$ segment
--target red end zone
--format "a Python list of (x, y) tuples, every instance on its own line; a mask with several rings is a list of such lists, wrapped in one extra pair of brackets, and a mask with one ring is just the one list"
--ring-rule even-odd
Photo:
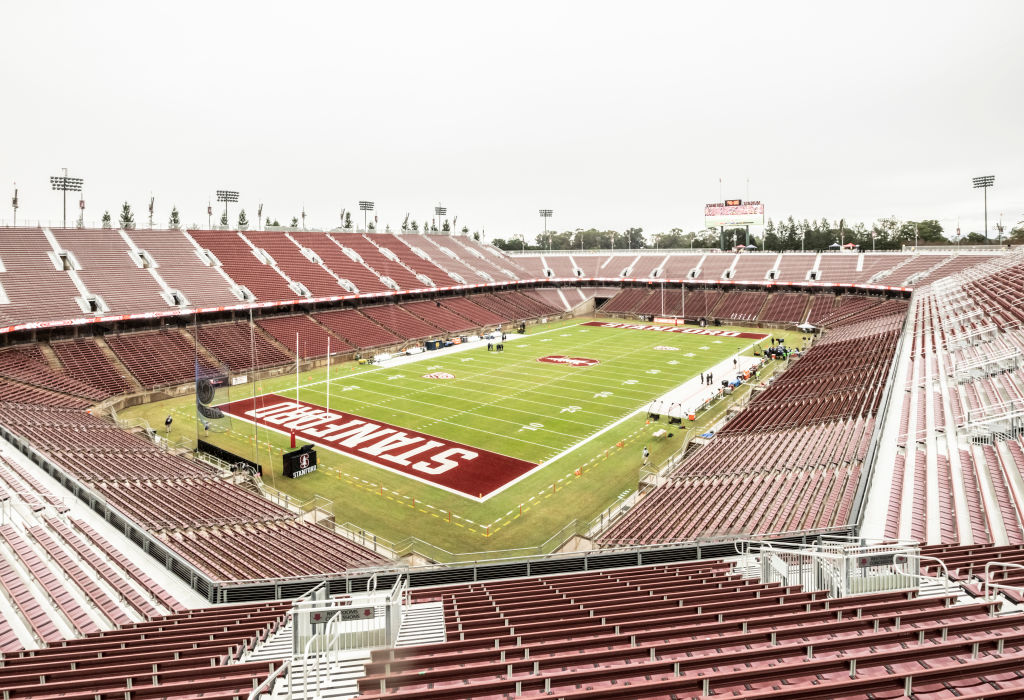
[(637, 324), (591, 321), (579, 325), (613, 328), (653, 331), (669, 333), (677, 333), (708, 336), (753, 339), (763, 339), (770, 336), (763, 334), (703, 328), (691, 328), (676, 326), (669, 326)]
[(332, 450), (372, 465), (405, 475), (474, 498), (485, 497), (536, 467), (533, 463), (339, 411), (326, 411), (323, 407), (272, 394), (223, 404), (218, 407), (230, 415), (287, 434), (294, 431), (297, 438)]

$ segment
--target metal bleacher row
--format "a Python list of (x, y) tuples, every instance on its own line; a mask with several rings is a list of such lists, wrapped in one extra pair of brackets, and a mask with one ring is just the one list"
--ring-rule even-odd
[(19, 401), (24, 390), (37, 392), (41, 401), (49, 397), (51, 404), (84, 406), (109, 396), (187, 382), (195, 378), (197, 362), (202, 373), (243, 372), (255, 367), (271, 367), (294, 362), (298, 334), (300, 358), (325, 357), (329, 337), (332, 354), (371, 350), (472, 331), (479, 328), (560, 313), (540, 297), (517, 291), (481, 293), (435, 301), (410, 302), (295, 315), (258, 317), (254, 322), (198, 323), (199, 346), (195, 343), (196, 325), (55, 341), (46, 346), (54, 352), (50, 361), (40, 351), (41, 344), (22, 345), (0, 350), (0, 396)]
[(886, 504), (884, 536), (913, 538), (930, 544), (966, 546), (991, 543), (1001, 546), (1024, 544), (1024, 361), (1024, 337), (1019, 310), (1024, 302), (1024, 257), (1017, 251), (929, 284), (916, 291), (911, 314), (911, 347), (901, 390), (893, 407), (894, 418), (887, 434), (894, 446), (892, 478), (878, 487), (877, 502)]
[(1019, 697), (1024, 687), (1024, 629), (1020, 615), (992, 617), (999, 603), (981, 602), (952, 606), (953, 597), (919, 598), (916, 590), (897, 590), (830, 600), (822, 592), (740, 578), (725, 562), (699, 562), (444, 586), (413, 593), (415, 602), (440, 602), (443, 606), (446, 642), (374, 651), (359, 683), (360, 697), (434, 700), (472, 697), (635, 698), (671, 697), (820, 698), (906, 697), (934, 699), (952, 697)]
[[(152, 442), (78, 410), (0, 403), (0, 424), (33, 443), (33, 448), (102, 496), (104, 500), (217, 581), (261, 579), (269, 569), (279, 576), (298, 576), (328, 573), (382, 561), (377, 554), (347, 539), (297, 518), (295, 513), (222, 480), (213, 469), (160, 451)], [(220, 550), (211, 545), (229, 534), (230, 545)], [(196, 541), (212, 543), (206, 549), (193, 546)], [(10, 477), (0, 464), (0, 478)], [(30, 497), (26, 502), (35, 510)]]
[(601, 534), (600, 541), (606, 545), (682, 541), (702, 536), (739, 532), (780, 533), (843, 526), (849, 521), (854, 497), (905, 311), (894, 308), (889, 316), (847, 326), (826, 335), (768, 387), (753, 398), (744, 411), (727, 423), (707, 445), (696, 448), (665, 474), (665, 481), (640, 500), (637, 505)]

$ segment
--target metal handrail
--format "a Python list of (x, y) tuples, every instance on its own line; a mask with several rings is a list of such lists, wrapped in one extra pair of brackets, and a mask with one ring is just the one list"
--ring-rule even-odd
[[(945, 575), (943, 576), (944, 592), (944, 596), (948, 598), (949, 594), (949, 581), (950, 579), (948, 569), (942, 560), (928, 555), (919, 555), (914, 555), (918, 560), (927, 559), (938, 563), (941, 567)], [(920, 573), (920, 567), (917, 573), (908, 573), (903, 571), (897, 558), (902, 558), (909, 561), (909, 555), (902, 553), (897, 553), (893, 555), (893, 566), (900, 575), (909, 576), (916, 579), (926, 579), (931, 578)]]
[(1001, 584), (995, 584), (990, 581), (990, 567), (997, 566), (1004, 568), (1015, 568), (1024, 570), (1024, 565), (1011, 562), (992, 561), (985, 563), (985, 579), (983, 591), (983, 599), (987, 601), (994, 600), (994, 596), (990, 598), (989, 593), (990, 588), (995, 589), (1012, 590), (1018, 592), (1024, 592), (1024, 586), (1012, 586)]
[(248, 696), (246, 700), (257, 700), (262, 693), (270, 688), (276, 679), (284, 673), (290, 670), (291, 665), (291, 661), (289, 660), (284, 662), (271, 674), (264, 681), (254, 688)]

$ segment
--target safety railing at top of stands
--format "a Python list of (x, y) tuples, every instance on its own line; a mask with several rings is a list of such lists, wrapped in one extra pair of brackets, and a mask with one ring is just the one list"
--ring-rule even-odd
[(1005, 584), (999, 584), (992, 582), (990, 573), (992, 567), (1000, 567), (1006, 569), (1012, 568), (1024, 570), (1024, 565), (1012, 562), (990, 561), (985, 564), (984, 573), (985, 577), (983, 591), (983, 599), (986, 601), (994, 600), (994, 594), (990, 596), (990, 590), (1007, 590), (1020, 593), (1024, 593), (1024, 585), (1017, 586), (1013, 586)]
[[(893, 555), (893, 566), (898, 574), (918, 580), (919, 584), (924, 581), (933, 578), (922, 574), (920, 572), (912, 573), (903, 570), (901, 564), (905, 562), (909, 562), (911, 557), (904, 553), (898, 553)], [(942, 578), (943, 582), (944, 596), (947, 600), (947, 606), (949, 603), (949, 584), (950, 578), (948, 569), (942, 560), (928, 555), (916, 554), (912, 556), (918, 561), (927, 559), (938, 563), (944, 574)]]

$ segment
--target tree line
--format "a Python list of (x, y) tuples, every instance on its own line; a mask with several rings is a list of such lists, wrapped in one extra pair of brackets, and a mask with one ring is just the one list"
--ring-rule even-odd
[[(949, 245), (957, 242), (956, 231), (947, 234), (938, 220), (903, 221), (893, 217), (879, 219), (869, 226), (862, 223), (849, 224), (843, 220), (829, 221), (826, 217), (817, 221), (790, 217), (783, 220), (768, 219), (762, 231), (751, 230), (750, 241), (760, 249), (772, 251), (822, 251), (833, 245), (855, 244), (863, 250), (898, 250), (907, 245)], [(723, 235), (717, 230), (689, 231), (676, 228), (646, 236), (642, 228), (634, 227), (623, 232), (593, 229), (540, 233), (530, 242), (525, 235), (493, 239), (492, 244), (503, 250), (585, 250), (627, 248), (663, 248), (674, 249), (697, 248), (729, 249), (746, 243), (746, 228), (726, 228)], [(987, 239), (982, 233), (971, 232), (961, 236), (959, 242), (965, 244), (993, 244), (998, 241), (994, 231)], [(1002, 238), (1003, 242), (1024, 243), (1024, 226), (1018, 226)]]

